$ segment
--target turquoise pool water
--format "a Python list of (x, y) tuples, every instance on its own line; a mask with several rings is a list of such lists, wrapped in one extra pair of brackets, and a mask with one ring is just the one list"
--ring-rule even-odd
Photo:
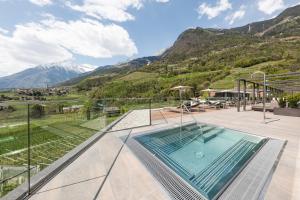
[(137, 141), (150, 151), (180, 176), (196, 189), (205, 197), (208, 199), (214, 199), (218, 196), (228, 183), (239, 171), (247, 162), (251, 157), (264, 143), (266, 139), (250, 135), (237, 131), (209, 125), (194, 125), (184, 126), (180, 132), (180, 128), (175, 128), (158, 132), (151, 134), (139, 136), (135, 138)]

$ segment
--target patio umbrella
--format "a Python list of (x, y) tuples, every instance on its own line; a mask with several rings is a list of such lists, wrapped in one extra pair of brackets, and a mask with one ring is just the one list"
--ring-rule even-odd
[(173, 90), (178, 90), (179, 91), (180, 99), (181, 101), (182, 97), (182, 92), (186, 92), (185, 91), (190, 89), (193, 87), (187, 86), (183, 86), (179, 85), (181, 86), (176, 86), (170, 89)]
[(200, 90), (203, 92), (208, 92), (209, 98), (210, 96), (210, 92), (216, 92), (216, 90), (208, 88), (209, 89)]
[(216, 91), (216, 90), (208, 88), (209, 89), (200, 90), (206, 92), (211, 92)]

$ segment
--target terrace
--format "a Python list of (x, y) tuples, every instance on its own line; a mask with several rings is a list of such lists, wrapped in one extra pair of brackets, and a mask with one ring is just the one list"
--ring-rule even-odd
[[(287, 87), (279, 89), (271, 84), (271, 80), (277, 83), (276, 77), (268, 76), (268, 84), (264, 81), (243, 78), (238, 80), (238, 89), (230, 92), (235, 94), (229, 101), (237, 100), (234, 104), (216, 100), (203, 104), (195, 99), (189, 102), (173, 99), (154, 101), (150, 99), (105, 99), (96, 101), (92, 106), (81, 106), (70, 112), (65, 112), (66, 108), (71, 108), (75, 105), (82, 105), (82, 102), (32, 102), (28, 104), (17, 103), (11, 106), (15, 112), (4, 112), (1, 119), (4, 124), (0, 128), (0, 141), (1, 147), (0, 158), (1, 196), (10, 191), (3, 199), (147, 199), (230, 199), (234, 197), (240, 199), (296, 199), (300, 198), (300, 176), (299, 172), (300, 160), (299, 154), (300, 150), (299, 118), (278, 115), (274, 112), (264, 112), (264, 119), (261, 112), (249, 110), (255, 104), (262, 101), (264, 105), (268, 99), (291, 89)], [(165, 139), (154, 139), (146, 149), (136, 143), (138, 136), (149, 135), (156, 133), (167, 134)], [(242, 140), (235, 139), (240, 137), (227, 138), (236, 131), (249, 135)], [(191, 159), (197, 162), (201, 161), (197, 168), (191, 168), (187, 159)], [(294, 80), (294, 75), (286, 74), (278, 79)], [(231, 148), (224, 142), (224, 138), (230, 139)], [(254, 87), (252, 97), (247, 83)], [(259, 146), (255, 147), (255, 140), (262, 140)], [(244, 83), (243, 94), (240, 90), (240, 82)], [(211, 164), (203, 164), (201, 160), (210, 160)], [(180, 153), (184, 160), (175, 161)], [(263, 86), (263, 93), (259, 90), (259, 86)], [(294, 92), (296, 85), (291, 85)], [(222, 139), (216, 140), (220, 134)], [(204, 171), (196, 172), (200, 168)]]
[[(171, 114), (163, 109), (155, 109), (151, 110), (152, 125), (149, 125), (149, 109), (137, 110), (125, 115), (111, 127), (109, 131), (99, 138), (100, 133), (96, 133), (93, 137), (95, 139), (87, 149), (53, 175), (46, 178), (38, 174), (37, 177), (33, 177), (31, 184), (33, 190), (28, 199), (121, 199), (171, 199), (170, 195), (145, 166), (128, 145), (128, 141), (135, 136), (145, 131), (149, 131), (162, 128), (168, 126), (177, 126), (180, 122), (180, 114), (176, 113)], [(287, 142), (278, 164), (273, 164), (276, 169), (267, 187), (263, 193), (266, 199), (300, 199), (300, 176), (299, 172), (300, 160), (300, 147), (299, 143), (300, 139), (298, 118), (283, 116), (276, 116), (271, 113), (267, 113), (267, 117), (277, 120), (267, 124), (261, 122), (261, 112), (249, 111), (236, 113), (236, 109), (232, 108), (215, 111), (193, 114), (183, 114), (183, 124), (194, 120), (238, 130), (257, 135), (274, 138)], [(27, 189), (24, 185), (3, 198), (5, 199), (15, 199), (17, 194)], [(44, 175), (49, 172), (49, 168), (45, 168)], [(234, 180), (239, 181), (238, 177)]]

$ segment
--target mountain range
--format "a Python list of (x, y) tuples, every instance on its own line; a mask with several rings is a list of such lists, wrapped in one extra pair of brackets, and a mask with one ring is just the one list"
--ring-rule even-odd
[(55, 63), (40, 65), (36, 67), (27, 69), (23, 71), (19, 72), (15, 74), (3, 77), (0, 77), (0, 88), (41, 88), (54, 85), (61, 82), (65, 81), (78, 76), (85, 73), (95, 70), (95, 67), (90, 65), (79, 65), (73, 64), (69, 62), (61, 62), (59, 63)]
[[(142, 62), (138, 65), (129, 62), (124, 65), (114, 65), (98, 68), (93, 72), (68, 81), (60, 85), (72, 85), (79, 90), (91, 91), (91, 98), (116, 97), (140, 97), (163, 98), (175, 94), (170, 91), (170, 88), (177, 85), (188, 85), (193, 87), (194, 94), (207, 87), (224, 89), (233, 88), (237, 78), (245, 76), (249, 77), (254, 71), (260, 70), (270, 74), (300, 71), (300, 4), (285, 10), (276, 17), (268, 20), (250, 23), (244, 26), (228, 29), (223, 29), (203, 28), (199, 27), (186, 30), (180, 35), (171, 47), (158, 57), (152, 57), (151, 62)], [(141, 60), (150, 59), (146, 57)]]
[(174, 44), (159, 56), (154, 56), (139, 58), (127, 62), (100, 67), (92, 71), (74, 75), (74, 77), (63, 77), (59, 80), (52, 81), (52, 83), (56, 83), (64, 81), (58, 85), (65, 86), (73, 86), (79, 90), (91, 91), (91, 97), (95, 98), (112, 97), (147, 97), (158, 98), (170, 96), (170, 88), (176, 85), (189, 85), (193, 87), (195, 92), (208, 87), (219, 88), (233, 88), (237, 77), (249, 76), (253, 71), (260, 70), (272, 74), (296, 71), (300, 71), (300, 5), (288, 8), (276, 17), (268, 20), (250, 23), (244, 26), (228, 29), (203, 28), (199, 27), (189, 29), (180, 34)]

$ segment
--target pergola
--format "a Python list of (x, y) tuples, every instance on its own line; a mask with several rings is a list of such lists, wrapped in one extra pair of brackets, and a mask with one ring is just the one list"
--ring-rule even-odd
[(257, 75), (255, 78), (249, 77), (251, 78), (239, 78), (237, 81), (238, 98), (237, 107), (238, 112), (240, 111), (241, 99), (241, 83), (243, 86), (243, 90), (242, 94), (243, 100), (242, 98), (243, 104), (243, 110), (246, 110), (246, 96), (247, 84), (251, 84), (252, 86), (252, 101), (253, 105), (256, 101), (258, 96), (259, 98), (260, 96), (260, 88), (264, 88), (265, 85), (265, 92), (263, 92), (263, 97), (264, 99), (267, 94), (271, 94), (273, 96), (277, 96), (283, 94), (284, 92), (291, 93), (296, 92), (300, 92), (300, 72), (292, 72), (288, 73), (269, 75), (265, 75), (265, 84), (262, 77), (257, 79)]

